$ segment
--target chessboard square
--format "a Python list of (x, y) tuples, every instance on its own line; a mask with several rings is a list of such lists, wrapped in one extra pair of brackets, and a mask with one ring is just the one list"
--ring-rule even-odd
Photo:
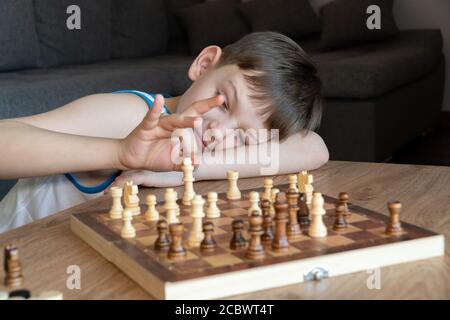
[(249, 200), (242, 200), (238, 201), (234, 201), (233, 204), (237, 205), (239, 207), (244, 208), (248, 208), (250, 207), (250, 203)]
[(142, 223), (134, 223), (133, 226), (134, 227), (136, 231), (145, 230), (149, 229), (147, 228), (149, 227)]
[(382, 221), (367, 220), (363, 221), (353, 222), (352, 225), (363, 230), (376, 229), (376, 228), (385, 227), (385, 223)]
[(138, 243), (146, 247), (153, 246), (155, 241), (156, 241), (157, 237), (157, 235), (148, 235), (150, 236), (139, 237), (137, 240)]
[(331, 210), (335, 211), (335, 204), (333, 203), (326, 202), (324, 205), (324, 209), (327, 211), (331, 211)]
[(199, 257), (191, 251), (188, 247), (187, 243), (184, 243), (184, 247), (186, 248), (186, 255), (183, 259), (177, 260), (170, 260), (167, 255), (166, 253), (164, 256), (164, 257), (163, 261), (170, 264), (180, 264), (190, 260), (199, 259)]
[(342, 235), (350, 239), (358, 242), (360, 241), (364, 241), (376, 239), (379, 237), (373, 233), (366, 231), (357, 231), (359, 232), (348, 233), (344, 235)]
[(227, 200), (219, 198), (218, 197), (217, 204), (219, 206), (227, 203)]
[(178, 218), (180, 222), (184, 224), (191, 223), (192, 223), (192, 217), (191, 217), (187, 215), (180, 215)]
[(344, 246), (347, 245), (354, 243), (354, 241), (346, 237), (339, 235), (333, 235), (335, 236), (330, 236), (323, 238), (317, 239), (317, 241), (319, 241), (323, 243), (328, 247)]
[(206, 221), (209, 221), (213, 223), (215, 227), (217, 227), (225, 225), (230, 225), (232, 223), (233, 219), (225, 216), (226, 217), (222, 217), (210, 219), (206, 219)]
[(232, 254), (226, 253), (227, 254), (216, 255), (207, 257), (203, 257), (203, 261), (204, 260), (209, 263), (212, 267), (218, 267), (237, 264), (243, 262), (241, 259), (236, 256)]
[(293, 243), (303, 241), (308, 240), (311, 238), (305, 234), (300, 235), (297, 239), (293, 240), (289, 239), (289, 243)]
[(214, 237), (218, 236), (219, 235), (228, 234), (228, 232), (224, 230), (220, 227), (215, 227), (214, 230)]
[(248, 217), (248, 212), (246, 209), (240, 208), (232, 208), (234, 209), (221, 210), (222, 215), (232, 217), (244, 215), (247, 215)]
[(315, 239), (309, 238), (309, 240), (307, 240), (291, 243), (291, 247), (292, 246), (303, 251), (320, 251), (327, 248), (327, 245), (316, 238)]
[(205, 257), (218, 255), (225, 254), (228, 252), (228, 251), (223, 248), (219, 246), (215, 246), (217, 247), (212, 251), (202, 251), (201, 248), (190, 248), (189, 250), (196, 255), (203, 258)]
[(363, 221), (369, 220), (369, 218), (367, 216), (359, 214), (352, 213), (351, 215), (346, 216), (346, 219), (347, 223), (351, 223)]
[(150, 236), (156, 234), (156, 232), (154, 231), (152, 231), (148, 229), (144, 230), (142, 230), (136, 231), (136, 238), (138, 239), (142, 237)]
[(358, 228), (351, 224), (347, 224), (347, 227), (343, 229), (335, 230), (333, 230), (335, 234), (341, 235), (344, 234), (355, 232), (362, 231), (362, 230)]
[(201, 272), (208, 268), (210, 268), (210, 265), (202, 259), (193, 259), (189, 260), (182, 260), (175, 263), (173, 265), (174, 270), (182, 274), (183, 273)]
[(292, 245), (290, 245), (287, 251), (276, 252), (272, 250), (266, 251), (266, 254), (274, 257), (278, 257), (283, 256), (290, 255), (301, 252), (301, 250), (297, 248)]
[(380, 238), (387, 238), (391, 236), (387, 234), (386, 233), (386, 227), (380, 227), (375, 229), (367, 230), (367, 231), (374, 234), (375, 235)]

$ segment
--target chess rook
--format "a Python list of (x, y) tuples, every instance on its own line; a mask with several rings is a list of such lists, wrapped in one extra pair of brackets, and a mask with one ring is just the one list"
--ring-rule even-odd
[(326, 212), (324, 208), (324, 200), (322, 194), (319, 192), (314, 192), (313, 196), (310, 213), (312, 220), (310, 225), (308, 231), (309, 236), (313, 238), (319, 238), (326, 237), (327, 233), (327, 229), (323, 221), (323, 217)]
[(244, 224), (242, 220), (240, 219), (234, 219), (232, 223), (232, 227), (233, 233), (232, 238), (230, 242), (230, 248), (234, 250), (245, 247), (247, 244), (247, 242), (243, 235)]
[(158, 221), (159, 219), (159, 213), (156, 209), (156, 196), (152, 194), (148, 194), (146, 198), (147, 211), (145, 213), (145, 220), (150, 222), (153, 221)]
[(275, 232), (274, 237), (272, 243), (272, 249), (276, 252), (280, 252), (289, 250), (289, 244), (287, 236), (287, 232), (286, 227), (287, 229), (288, 215), (288, 205), (286, 201), (284, 193), (278, 193), (276, 199), (274, 206), (275, 208)]
[(171, 260), (180, 260), (185, 258), (187, 254), (187, 252), (183, 245), (182, 240), (183, 242), (183, 235), (184, 229), (183, 224), (179, 223), (174, 223), (169, 225), (169, 229), (171, 240), (170, 248), (169, 249), (168, 254), (168, 258)]
[(20, 261), (18, 248), (14, 245), (10, 244), (5, 247), (4, 252), (4, 259), (5, 281), (5, 285), (8, 287), (13, 288), (22, 287), (24, 279), (23, 278), (21, 262)]
[(300, 238), (302, 234), (301, 232), (300, 225), (298, 222), (298, 213), (299, 209), (298, 202), (299, 194), (296, 188), (289, 188), (289, 189), (286, 195), (288, 204), (288, 210), (289, 220), (287, 226), (287, 235), (289, 241), (296, 240)]
[(253, 211), (251, 216), (249, 220), (250, 227), (249, 228), (249, 233), (251, 237), (248, 248), (246, 253), (246, 257), (253, 260), (260, 259), (264, 258), (265, 256), (264, 248), (261, 242), (261, 237), (264, 233), (262, 227), (263, 219), (258, 211)]
[(214, 232), (214, 225), (213, 223), (208, 221), (203, 223), (203, 228), (204, 238), (201, 243), (200, 246), (201, 251), (206, 252), (211, 252), (215, 250), (217, 245), (215, 240), (213, 236)]
[(165, 250), (169, 249), (170, 245), (170, 240), (168, 232), (168, 225), (166, 221), (164, 220), (159, 220), (157, 224), (158, 237), (155, 242), (154, 245), (155, 250)]
[(212, 219), (219, 218), (220, 216), (220, 210), (217, 205), (218, 197), (217, 193), (215, 192), (209, 192), (207, 195), (207, 203), (206, 216), (208, 219)]
[(386, 230), (386, 234), (389, 235), (398, 235), (404, 232), (402, 228), (399, 216), (402, 206), (399, 201), (393, 201), (388, 203), (388, 207), (390, 214), (390, 221), (387, 226)]
[(114, 220), (123, 218), (122, 217), (123, 207), (121, 201), (121, 197), (122, 199), (123, 192), (122, 188), (118, 187), (112, 187), (109, 192), (112, 198), (112, 206), (109, 212), (109, 214), (110, 218)]
[(183, 205), (191, 205), (191, 201), (195, 195), (193, 184), (195, 180), (193, 176), (193, 173), (194, 167), (192, 164), (192, 160), (189, 158), (185, 158), (183, 161), (182, 169), (183, 173), (184, 191), (183, 198), (182, 196), (182, 201)]
[(227, 198), (227, 199), (232, 200), (237, 200), (241, 199), (241, 193), (238, 187), (237, 182), (239, 177), (239, 173), (236, 171), (231, 171), (231, 170), (227, 172), (228, 185)]
[(204, 236), (202, 229), (202, 220), (205, 216), (204, 211), (204, 205), (205, 201), (201, 195), (195, 195), (191, 202), (191, 213), (190, 215), (193, 220), (192, 225), (191, 231), (190, 231), (188, 239), (188, 243), (190, 247), (199, 247)]
[(333, 226), (333, 230), (338, 231), (347, 228), (346, 216), (345, 212), (345, 208), (344, 204), (340, 203), (338, 203), (336, 207), (336, 213), (335, 220)]

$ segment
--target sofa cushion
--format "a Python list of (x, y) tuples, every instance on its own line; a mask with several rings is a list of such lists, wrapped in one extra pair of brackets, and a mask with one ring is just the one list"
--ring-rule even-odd
[(166, 55), (142, 59), (132, 59), (112, 60), (95, 64), (77, 65), (71, 65), (42, 69), (34, 69), (15, 72), (0, 73), (0, 119), (31, 115), (48, 111), (81, 97), (95, 93), (102, 93), (125, 89), (132, 89), (153, 92), (167, 93), (175, 95), (183, 93), (191, 83), (187, 75), (188, 68), (193, 59), (186, 56)]
[[(328, 49), (371, 42), (378, 41), (389, 37), (397, 33), (398, 29), (393, 14), (393, 0), (334, 0), (324, 6), (321, 10), (323, 25), (322, 33), (320, 43), (320, 48), (324, 49)], [(367, 12), (367, 8), (372, 5), (377, 5), (380, 9), (380, 14), (381, 24), (380, 29), (369, 29), (367, 26), (367, 20), (370, 16)]]
[[(34, 0), (37, 33), (39, 38), (41, 54), (41, 66), (45, 67), (68, 64), (85, 63), (90, 63), (109, 59), (110, 55), (111, 35), (111, 0)], [(68, 9), (72, 4), (80, 7), (81, 19), (80, 29), (68, 29), (67, 23), (73, 12), (67, 13)]]
[(238, 40), (250, 31), (238, 13), (237, 6), (238, 0), (219, 0), (217, 1), (209, 2), (182, 9), (178, 13), (179, 18), (188, 34), (190, 51), (194, 55), (198, 54), (203, 48), (209, 45), (217, 45), (223, 47)]
[(411, 30), (400, 32), (395, 36), (385, 41), (342, 49), (329, 52), (322, 52), (318, 50), (310, 49), (313, 60), (317, 63), (319, 75), (323, 83), (323, 93), (326, 97), (345, 98), (359, 98), (364, 99), (377, 97), (393, 89), (417, 80), (431, 72), (440, 59), (442, 48), (442, 38), (439, 30)]
[(0, 3), (0, 71), (4, 71), (32, 67), (36, 67), (38, 63), (39, 51), (38, 42), (36, 33), (33, 7), (33, 3), (28, 0), (2, 0)]
[(151, 56), (163, 53), (166, 49), (167, 41), (169, 36), (166, 12), (166, 6), (163, 0), (154, 0), (150, 1), (144, 0), (113, 0), (112, 13), (112, 29), (113, 33), (112, 58), (130, 58)]
[(293, 38), (299, 39), (303, 36), (320, 32), (321, 24), (319, 19), (313, 10), (308, 0), (254, 0), (243, 3), (238, 7), (245, 20), (251, 28), (252, 31), (274, 31), (282, 33)]
[(166, 0), (167, 8), (167, 15), (169, 27), (169, 38), (173, 39), (186, 38), (186, 33), (181, 24), (177, 16), (177, 13), (180, 9), (189, 7), (198, 4), (205, 2), (205, 0)]

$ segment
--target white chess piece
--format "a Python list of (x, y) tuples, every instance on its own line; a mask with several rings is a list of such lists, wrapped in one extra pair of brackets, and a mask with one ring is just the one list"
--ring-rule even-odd
[(188, 238), (188, 242), (189, 246), (194, 247), (199, 247), (202, 240), (203, 240), (204, 236), (202, 229), (202, 219), (205, 215), (203, 209), (205, 201), (201, 195), (195, 195), (191, 202), (192, 207), (190, 215), (193, 220), (192, 227)]
[(311, 224), (308, 230), (308, 234), (313, 238), (319, 238), (326, 237), (327, 233), (327, 229), (323, 221), (323, 217), (326, 212), (324, 208), (324, 200), (322, 194), (316, 191), (313, 195), (312, 204), (311, 208), (310, 213), (312, 219)]
[(183, 197), (182, 200), (183, 205), (190, 205), (192, 200), (195, 195), (194, 189), (193, 187), (193, 183), (195, 180), (193, 176), (193, 172), (194, 168), (192, 164), (192, 160), (189, 158), (185, 158), (183, 161), (182, 169), (183, 173), (184, 191)]
[(297, 181), (297, 176), (296, 174), (292, 174), (288, 176), (288, 179), (289, 189), (292, 189), (298, 192)]
[(298, 174), (298, 188), (299, 192), (304, 193), (306, 198), (306, 203), (309, 209), (311, 209), (311, 204), (314, 190), (312, 185), (313, 181), (313, 176), (309, 174), (308, 174), (306, 170), (305, 170)]
[(270, 202), (271, 204), (269, 212), (270, 216), (274, 217), (275, 215), (275, 210), (274, 206), (276, 199), (277, 194), (281, 191), (277, 188), (273, 188), (271, 191), (271, 195)]
[(251, 191), (249, 196), (250, 206), (248, 210), (248, 215), (251, 216), (253, 212), (253, 211), (257, 211), (261, 216), (262, 212), (262, 211), (260, 207), (259, 206), (259, 193), (255, 191)]
[(146, 221), (158, 221), (159, 219), (159, 213), (156, 209), (156, 196), (152, 194), (148, 194), (146, 198), (146, 205), (148, 206), (145, 216)]
[(124, 209), (123, 214), (122, 221), (123, 219), (123, 226), (121, 230), (121, 237), (126, 239), (130, 238), (134, 238), (136, 236), (136, 232), (135, 229), (132, 224), (133, 217), (133, 213), (130, 207), (128, 207)]
[(263, 200), (267, 200), (271, 201), (272, 197), (271, 196), (271, 191), (273, 187), (273, 180), (270, 178), (265, 178), (264, 181), (264, 187)]
[(122, 196), (123, 192), (122, 188), (118, 187), (111, 187), (110, 192), (113, 202), (111, 209), (109, 213), (110, 218), (114, 220), (116, 219), (120, 219), (122, 218), (123, 208), (121, 201)]
[(173, 188), (168, 188), (165, 190), (164, 199), (164, 208), (166, 212), (166, 219), (168, 224), (176, 223), (180, 222), (179, 221), (177, 214), (179, 210), (178, 206), (176, 202), (177, 194)]
[(206, 217), (210, 219), (217, 218), (221, 217), (220, 216), (220, 210), (217, 205), (218, 198), (218, 194), (215, 192), (209, 192), (207, 196), (207, 202)]
[(239, 173), (236, 171), (231, 171), (231, 170), (227, 172), (228, 185), (227, 198), (227, 199), (232, 200), (237, 200), (241, 199), (241, 193), (238, 187), (237, 182), (239, 177)]

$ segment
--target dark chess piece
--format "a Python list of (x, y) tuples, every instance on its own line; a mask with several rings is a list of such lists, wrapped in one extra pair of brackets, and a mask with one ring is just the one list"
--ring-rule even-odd
[(5, 279), (5, 285), (8, 287), (14, 288), (22, 286), (24, 281), (22, 273), (22, 268), (19, 257), (19, 252), (16, 246), (12, 244), (8, 244), (5, 248), (4, 253), (4, 268), (6, 276)]
[(333, 230), (338, 231), (347, 228), (346, 216), (345, 211), (345, 207), (343, 204), (339, 204), (339, 202), (336, 207), (336, 213), (335, 220), (333, 226)]
[(274, 237), (272, 243), (272, 249), (276, 252), (280, 252), (285, 251), (289, 249), (289, 244), (287, 236), (288, 209), (288, 205), (284, 193), (281, 192), (277, 194), (275, 204), (274, 203), (275, 211), (275, 232)]
[(301, 227), (304, 230), (308, 228), (310, 224), (310, 220), (309, 215), (310, 217), (309, 209), (306, 202), (306, 197), (305, 193), (301, 193), (299, 194), (298, 203), (299, 208), (298, 215), (298, 220)]
[(287, 232), (288, 240), (292, 241), (300, 238), (302, 234), (298, 220), (298, 214), (299, 208), (298, 203), (298, 199), (300, 195), (296, 189), (289, 189), (286, 195), (288, 204), (288, 210), (289, 220), (287, 226)]
[(166, 221), (164, 220), (159, 220), (157, 224), (158, 237), (155, 242), (154, 245), (155, 250), (165, 250), (169, 249), (170, 245), (170, 240), (168, 232), (168, 226)]
[(182, 223), (174, 223), (169, 225), (170, 235), (172, 240), (170, 246), (168, 253), (168, 258), (172, 260), (180, 260), (185, 258), (187, 254), (187, 252), (183, 245), (182, 240), (183, 242), (183, 237), (184, 227)]
[(261, 203), (262, 210), (263, 214), (263, 230), (264, 232), (261, 239), (263, 244), (271, 244), (273, 239), (273, 219), (271, 215), (270, 214), (270, 207), (271, 205), (269, 200), (263, 200)]
[(398, 235), (402, 233), (403, 231), (400, 220), (399, 216), (402, 206), (400, 202), (398, 201), (393, 201), (388, 203), (388, 208), (390, 212), (390, 221), (386, 229), (386, 234), (389, 235)]
[(244, 224), (242, 220), (240, 219), (235, 219), (237, 220), (233, 220), (232, 225), (233, 234), (232, 238), (230, 242), (230, 248), (234, 250), (237, 249), (245, 247), (247, 244), (247, 242), (243, 235)]
[(344, 205), (344, 211), (345, 215), (350, 216), (348, 215), (352, 215), (351, 214), (348, 207), (349, 197), (348, 193), (346, 192), (340, 192), (338, 196), (339, 201), (339, 205), (340, 204)]
[(214, 251), (215, 250), (217, 245), (215, 240), (213, 236), (214, 232), (214, 225), (213, 223), (208, 221), (203, 223), (203, 228), (204, 238), (201, 243), (200, 246), (201, 251), (210, 252)]
[(264, 247), (261, 242), (261, 237), (263, 233), (263, 229), (262, 227), (263, 221), (263, 217), (256, 212), (253, 212), (249, 220), (250, 227), (249, 228), (249, 233), (251, 237), (248, 248), (246, 253), (246, 257), (252, 260), (261, 259), (265, 257)]

